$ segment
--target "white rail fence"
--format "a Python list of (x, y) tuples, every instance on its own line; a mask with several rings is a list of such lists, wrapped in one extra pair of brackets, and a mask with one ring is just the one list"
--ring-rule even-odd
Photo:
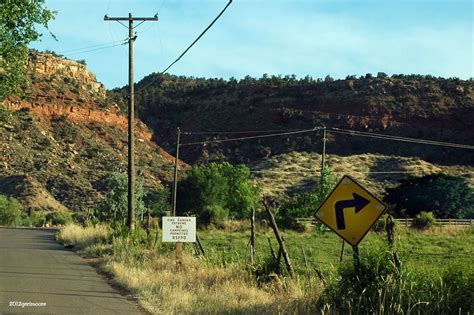
[[(474, 220), (472, 219), (436, 219), (436, 223), (437, 225), (448, 226), (471, 226), (474, 224)], [(317, 219), (313, 218), (298, 218), (295, 220), (299, 223), (304, 224), (314, 225), (318, 222), (319, 222)], [(412, 226), (413, 218), (397, 218), (399, 219), (394, 219), (394, 221), (398, 222), (400, 225), (404, 225), (408, 227)]]

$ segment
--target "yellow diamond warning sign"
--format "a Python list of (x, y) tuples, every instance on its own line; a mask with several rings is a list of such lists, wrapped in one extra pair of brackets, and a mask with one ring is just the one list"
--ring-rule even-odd
[(357, 246), (373, 225), (388, 207), (383, 202), (369, 192), (350, 177), (345, 175), (340, 181), (315, 213), (317, 219), (326, 225), (353, 246)]

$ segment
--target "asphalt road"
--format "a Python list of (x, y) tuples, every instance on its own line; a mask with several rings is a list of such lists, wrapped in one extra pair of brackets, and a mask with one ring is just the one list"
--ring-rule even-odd
[[(18, 229), (0, 228), (0, 314), (10, 314), (15, 313), (28, 314), (32, 313), (53, 314), (140, 314), (139, 308), (108, 285), (106, 281), (99, 276), (94, 269), (73, 252), (56, 243), (54, 239), (55, 231), (36, 229)], [(45, 302), (45, 306), (40, 305)]]

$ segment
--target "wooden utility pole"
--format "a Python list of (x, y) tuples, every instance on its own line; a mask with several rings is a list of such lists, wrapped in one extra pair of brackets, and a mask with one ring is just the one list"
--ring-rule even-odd
[(323, 141), (322, 156), (321, 165), (320, 180), (319, 184), (320, 186), (319, 188), (320, 196), (324, 198), (325, 196), (323, 195), (324, 191), (324, 178), (326, 159), (326, 127), (324, 127), (323, 130)]
[(180, 137), (180, 129), (178, 126), (177, 131), (176, 154), (175, 157), (174, 173), (173, 184), (173, 191), (172, 212), (172, 216), (176, 216), (176, 210), (177, 190), (177, 179), (179, 163), (178, 164), (179, 159), (179, 155)]
[[(177, 131), (176, 151), (175, 160), (174, 170), (173, 187), (173, 191), (172, 212), (172, 216), (175, 217), (176, 215), (176, 211), (177, 189), (177, 181), (179, 162), (179, 157), (180, 135), (180, 129), (178, 126)], [(178, 242), (177, 242), (175, 247), (176, 261), (178, 268), (180, 268), (182, 264), (182, 243)]]
[(325, 164), (326, 146), (326, 129), (324, 126), (323, 131), (323, 147), (322, 152), (321, 169), (321, 186), (323, 181), (323, 176), (325, 168)]
[(134, 30), (133, 21), (157, 21), (158, 19), (157, 14), (153, 17), (133, 17), (130, 12), (128, 17), (112, 17), (104, 16), (104, 21), (116, 21), (120, 23), (120, 21), (129, 21), (129, 36), (128, 40), (129, 46), (129, 92), (128, 99), (129, 97), (128, 108), (128, 173), (128, 208), (127, 225), (130, 230), (134, 230), (135, 200), (135, 176), (134, 153), (134, 62), (134, 55), (133, 44), (137, 37), (134, 34)]

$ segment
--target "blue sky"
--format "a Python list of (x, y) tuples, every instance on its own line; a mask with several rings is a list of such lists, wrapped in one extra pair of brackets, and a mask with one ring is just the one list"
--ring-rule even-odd
[[(471, 0), (293, 0), (235, 0), (222, 17), (196, 45), (168, 72), (173, 74), (202, 77), (242, 78), (246, 75), (260, 77), (264, 74), (295, 74), (299, 77), (310, 75), (315, 78), (330, 75), (335, 78), (344, 78), (348, 75), (384, 72), (388, 74), (430, 74), (435, 76), (469, 78), (473, 76), (473, 5)], [(157, 12), (160, 20), (156, 22), (146, 22), (137, 29), (138, 38), (135, 44), (135, 77), (136, 81), (151, 73), (160, 71), (177, 58), (180, 54), (213, 19), (227, 3), (227, 0), (128, 0), (46, 0), (47, 6), (59, 13), (49, 27), (59, 41), (54, 41), (46, 32), (40, 41), (30, 46), (42, 50), (49, 49), (73, 59), (85, 59), (89, 68), (107, 88), (122, 86), (128, 83), (128, 49), (126, 45), (82, 53), (73, 50), (116, 42), (127, 37), (128, 30), (116, 22), (102, 20), (105, 13), (111, 16), (127, 16), (130, 11), (135, 16), (152, 16)]]

